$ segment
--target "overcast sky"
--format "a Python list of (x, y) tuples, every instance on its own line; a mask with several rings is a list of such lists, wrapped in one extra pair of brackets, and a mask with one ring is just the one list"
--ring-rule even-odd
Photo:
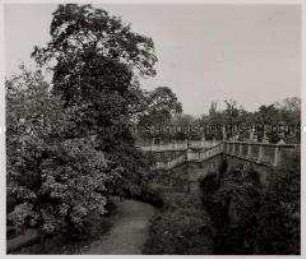
[[(106, 5), (100, 6), (112, 13), (122, 16), (123, 20), (131, 23), (134, 31), (144, 34), (153, 38), (159, 62), (156, 67), (158, 73), (155, 78), (143, 82), (143, 87), (149, 89), (159, 86), (170, 86), (183, 104), (184, 112), (195, 116), (207, 111), (212, 100), (221, 101), (230, 98), (235, 99), (248, 110), (254, 110), (260, 105), (282, 100), (287, 97), (300, 96), (301, 60), (301, 11), (299, 6), (289, 5), (142, 5)], [(5, 10), (6, 75), (14, 73), (21, 62), (29, 63), (30, 55), (34, 45), (44, 45), (48, 40), (49, 25), (52, 19), (52, 13), (57, 7), (53, 4), (7, 4)]]

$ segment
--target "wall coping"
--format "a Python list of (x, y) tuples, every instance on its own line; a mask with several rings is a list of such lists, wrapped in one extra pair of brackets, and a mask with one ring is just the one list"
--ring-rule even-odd
[[(190, 147), (184, 150), (184, 151), (186, 155), (186, 159), (185, 159), (179, 163), (169, 168), (164, 169), (168, 170), (182, 164), (183, 163), (189, 162), (196, 163), (200, 163), (204, 161), (209, 160), (209, 158), (213, 157), (217, 155), (224, 154), (244, 160), (253, 163), (271, 168), (273, 168), (277, 166), (277, 164), (273, 164), (260, 161), (253, 159), (249, 157), (243, 157), (238, 154), (228, 152), (224, 148), (224, 144), (231, 145), (239, 145), (260, 146), (271, 147), (276, 151), (274, 151), (276, 155), (277, 151), (277, 150), (285, 148), (286, 149), (296, 149), (300, 147), (300, 144), (280, 144), (260, 143), (238, 142), (234, 142), (230, 141), (232, 142), (221, 142), (214, 146), (206, 148), (192, 148)], [(193, 153), (205, 153), (215, 149), (219, 149), (217, 153), (213, 154), (208, 157), (204, 159), (188, 159), (188, 155), (186, 154)], [(167, 167), (167, 164), (174, 160), (175, 159), (179, 158), (179, 156), (177, 157), (169, 160), (165, 162), (161, 162)], [(180, 156), (182, 156), (183, 152), (181, 152)], [(222, 146), (222, 149), (220, 149), (220, 146)]]
[[(300, 148), (301, 144), (279, 144), (265, 143), (251, 142), (231, 141), (220, 141), (220, 142), (213, 146), (209, 147), (202, 147), (188, 146), (186, 143), (186, 147), (178, 148), (180, 149), (154, 150), (144, 150), (144, 152), (166, 152), (177, 151), (196, 150), (201, 150), (205, 151), (218, 147), (218, 146), (223, 144), (227, 144), (232, 145), (230, 144), (242, 145), (261, 146), (277, 148), (296, 148), (296, 149)], [(166, 145), (160, 144), (162, 145), (143, 146), (139, 146), (142, 150), (142, 148), (155, 147), (166, 147), (172, 144), (164, 144)], [(175, 142), (174, 145), (176, 144)]]

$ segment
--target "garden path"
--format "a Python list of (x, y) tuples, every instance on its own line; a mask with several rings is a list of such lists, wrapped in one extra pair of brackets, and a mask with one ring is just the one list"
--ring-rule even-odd
[(108, 233), (99, 240), (92, 243), (89, 249), (83, 252), (86, 254), (117, 254), (126, 255), (137, 254), (141, 254), (142, 249), (144, 244), (148, 237), (149, 223), (150, 218), (155, 214), (155, 208), (149, 204), (138, 201), (132, 200), (125, 200), (116, 202), (117, 208), (117, 214), (113, 226)]

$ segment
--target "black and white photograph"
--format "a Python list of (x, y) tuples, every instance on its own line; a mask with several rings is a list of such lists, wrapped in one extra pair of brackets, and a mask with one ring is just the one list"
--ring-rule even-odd
[(3, 222), (6, 226), (6, 254), (13, 255), (279, 255), (301, 255), (301, 188), (302, 26), (302, 3), (245, 3), (233, 0), (227, 3), (131, 3), (51, 1), (41, 2), (4, 2), (3, 8), (5, 88), (6, 218)]

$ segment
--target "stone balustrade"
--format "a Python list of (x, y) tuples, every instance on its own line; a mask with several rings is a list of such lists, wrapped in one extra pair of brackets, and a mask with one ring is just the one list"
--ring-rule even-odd
[(223, 150), (223, 145), (224, 144), (220, 143), (212, 147), (203, 149), (193, 149), (189, 147), (186, 151), (186, 152), (179, 155), (178, 157), (168, 161), (164, 162), (157, 162), (155, 168), (153, 169), (161, 169), (168, 170), (184, 163), (185, 162), (201, 162), (206, 160), (212, 157), (220, 154)]
[[(217, 155), (223, 154), (236, 157), (242, 159), (255, 163), (262, 164), (271, 167), (275, 167), (279, 165), (285, 153), (289, 153), (300, 148), (300, 145), (296, 144), (277, 144), (261, 143), (239, 142), (230, 142), (226, 141), (224, 142), (218, 143), (213, 146), (208, 147), (204, 148), (192, 148), (190, 144), (185, 152), (181, 153), (178, 157), (174, 158), (169, 161), (165, 162), (158, 162), (155, 167), (155, 169), (163, 169), (168, 170), (175, 167), (180, 165), (185, 162), (202, 162), (208, 159)], [(160, 152), (161, 148), (157, 150)]]
[(160, 152), (173, 151), (181, 151), (189, 149), (187, 148), (198, 149), (204, 149), (213, 147), (220, 143), (222, 141), (192, 141), (188, 142), (179, 142), (164, 144), (156, 145), (158, 144), (153, 145), (139, 146), (143, 151)]
[(264, 164), (268, 166), (272, 166), (275, 167), (279, 165), (284, 155), (300, 148), (300, 144), (280, 144), (258, 143), (236, 142), (224, 142), (224, 154), (230, 155), (244, 159), (254, 162)]
[(187, 161), (186, 153), (181, 155), (169, 161), (165, 162), (157, 162), (155, 168), (153, 169), (161, 169), (168, 170), (175, 167), (180, 165)]
[(160, 152), (171, 151), (180, 151), (185, 150), (188, 148), (187, 143), (183, 142), (184, 143), (174, 143), (166, 144), (156, 145), (140, 146), (140, 148), (144, 151)]

